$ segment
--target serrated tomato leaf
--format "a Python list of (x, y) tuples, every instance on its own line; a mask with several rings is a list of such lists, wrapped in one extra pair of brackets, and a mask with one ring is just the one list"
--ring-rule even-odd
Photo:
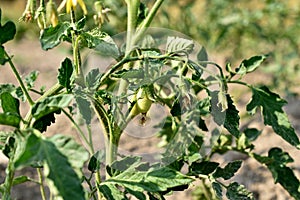
[(161, 192), (166, 191), (170, 188), (185, 185), (191, 183), (193, 179), (174, 170), (167, 167), (161, 167), (163, 168), (153, 169), (149, 171), (139, 171), (130, 169), (123, 172), (114, 177), (107, 180), (101, 184), (111, 183), (120, 185), (133, 191), (144, 192), (144, 191), (153, 192)]
[(280, 98), (280, 96), (270, 91), (267, 87), (264, 86), (259, 88), (252, 88), (252, 98), (247, 107), (247, 111), (251, 113), (255, 112), (257, 108), (261, 108), (264, 120), (264, 125), (270, 125), (277, 134), (292, 145), (300, 149), (300, 143), (299, 139), (286, 114), (282, 108), (286, 103), (286, 101)]
[(227, 180), (233, 177), (234, 175), (239, 169), (241, 167), (242, 161), (238, 160), (236, 161), (234, 161), (227, 164), (224, 168), (218, 167), (214, 173), (213, 176), (216, 178), (220, 178), (220, 177), (224, 179), (225, 180)]
[(41, 35), (40, 38), (40, 42), (43, 50), (47, 50), (51, 49), (55, 47), (61, 43), (61, 41), (65, 40), (68, 36), (68, 32), (70, 31), (71, 27), (71, 26), (69, 22), (62, 22), (64, 23), (59, 23), (57, 26), (53, 27), (52, 26), (45, 29), (44, 30)]
[(262, 156), (255, 154), (254, 158), (259, 162), (266, 165), (271, 172), (275, 182), (281, 184), (283, 188), (287, 191), (288, 191), (290, 195), (296, 199), (300, 199), (300, 193), (299, 188), (300, 182), (296, 176), (295, 175), (292, 169), (286, 166), (286, 164), (293, 162), (293, 158), (286, 152), (282, 151), (282, 149), (276, 147), (269, 150), (267, 158), (266, 156)]
[[(34, 130), (28, 135), (25, 146), (24, 150), (16, 160), (14, 164), (17, 170), (18, 169), (39, 163), (43, 164), (44, 174), (46, 178), (49, 183), (49, 187), (51, 191), (55, 196), (59, 196), (66, 200), (74, 200), (72, 199), (84, 200), (85, 198), (84, 190), (81, 184), (81, 180), (80, 179), (73, 168), (82, 166), (86, 159), (78, 154), (84, 153), (80, 148), (78, 152), (79, 145), (69, 139), (64, 140), (63, 145), (57, 144), (58, 140), (57, 137), (60, 139), (66, 136), (57, 136), (54, 138), (47, 139), (41, 136), (41, 135), (38, 131)], [(70, 156), (69, 152), (77, 152), (75, 156)]]
[(240, 135), (239, 126), (239, 122), (240, 118), (238, 114), (239, 112), (234, 105), (232, 100), (230, 96), (228, 94), (224, 94), (223, 98), (227, 105), (225, 110), (223, 110), (223, 106), (220, 103), (220, 91), (212, 91), (211, 93), (210, 91), (211, 101), (211, 113), (215, 122), (219, 125), (224, 125), (224, 126), (229, 132), (229, 133), (238, 138)]
[(228, 95), (226, 95), (227, 100), (228, 104), (228, 109), (227, 107), (225, 119), (224, 126), (229, 132), (230, 133), (237, 138), (240, 136), (239, 126), (239, 122), (240, 118), (238, 114), (239, 112), (234, 105), (232, 100), (230, 96)]
[(106, 56), (110, 56), (116, 59), (117, 58), (120, 56), (119, 50), (117, 46), (113, 40), (109, 35), (104, 32), (100, 32), (102, 31), (98, 28), (96, 28), (89, 31), (85, 32), (81, 35), (83, 38), (85, 42), (85, 46), (92, 49), (96, 50), (100, 55)]
[(254, 200), (253, 194), (247, 190), (244, 186), (237, 183), (238, 182), (232, 182), (234, 183), (230, 183), (230, 184), (227, 188), (227, 190), (226, 195), (229, 200)]
[(44, 116), (48, 115), (48, 114), (56, 112), (63, 108), (67, 107), (73, 99), (73, 95), (69, 94), (61, 94), (59, 95), (48, 97), (43, 100), (36, 103), (32, 108), (31, 112), (33, 117), (37, 120)]
[(178, 53), (184, 52), (188, 53), (192, 52), (192, 51), (194, 47), (194, 42), (191, 40), (186, 39), (177, 37), (169, 37), (167, 38), (166, 51), (169, 53), (175, 53), (180, 52)]
[(57, 78), (60, 85), (61, 85), (67, 89), (67, 91), (70, 91), (72, 87), (71, 86), (73, 79), (72, 81), (73, 70), (73, 66), (72, 62), (69, 58), (65, 58), (65, 59), (62, 63), (60, 68), (58, 69), (59, 73)]

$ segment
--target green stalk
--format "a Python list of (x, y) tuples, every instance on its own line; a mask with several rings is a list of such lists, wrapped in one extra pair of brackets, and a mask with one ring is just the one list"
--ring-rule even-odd
[(40, 190), (42, 198), (42, 200), (46, 200), (45, 187), (43, 182), (43, 178), (41, 170), (41, 168), (37, 168), (38, 177), (39, 177)]
[(137, 30), (135, 37), (135, 42), (139, 40), (144, 34), (146, 30), (146, 28), (148, 28), (153, 20), (153, 19), (160, 7), (164, 1), (165, 0), (157, 0), (150, 11), (146, 18), (144, 20), (140, 25)]
[(138, 11), (140, 3), (140, 0), (126, 0), (127, 6), (127, 12), (128, 16), (127, 17), (127, 33), (126, 46), (126, 50), (125, 55), (126, 55), (131, 52), (132, 48), (134, 45), (133, 41), (132, 40), (135, 33), (135, 31), (137, 24)]
[(7, 168), (6, 169), (6, 175), (4, 183), (4, 192), (2, 198), (2, 200), (11, 200), (10, 194), (12, 186), (14, 175), (15, 170), (13, 166), (14, 164), (12, 160), (14, 159), (12, 158), (10, 158), (8, 164)]
[(71, 9), (71, 13), (70, 11), (71, 19), (71, 25), (73, 28), (73, 30), (71, 30), (72, 43), (73, 51), (73, 59), (75, 70), (76, 76), (76, 80), (79, 85), (83, 85), (84, 83), (84, 78), (83, 73), (81, 67), (81, 60), (79, 48), (79, 42), (81, 38), (79, 34), (79, 37), (76, 33), (76, 21), (75, 12), (72, 6)]
[(34, 102), (30, 96), (26, 87), (25, 86), (25, 85), (22, 80), (20, 75), (16, 68), (11, 59), (6, 51), (4, 51), (5, 53), (5, 55), (8, 59), (8, 61), (13, 72), (16, 78), (19, 83), (23, 93), (24, 93), (27, 99), (30, 106), (31, 106), (35, 103)]

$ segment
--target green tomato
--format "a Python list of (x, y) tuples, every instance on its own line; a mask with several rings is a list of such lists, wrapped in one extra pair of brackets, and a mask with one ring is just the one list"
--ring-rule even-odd
[(150, 108), (152, 104), (152, 102), (149, 98), (148, 93), (147, 95), (147, 90), (144, 88), (140, 88), (138, 91), (136, 96), (137, 100), (136, 104), (139, 111), (139, 112), (144, 114), (147, 113)]

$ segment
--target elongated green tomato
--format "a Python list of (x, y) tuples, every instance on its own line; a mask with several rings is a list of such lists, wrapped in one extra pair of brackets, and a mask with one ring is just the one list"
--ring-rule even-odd
[(152, 104), (152, 102), (149, 98), (149, 97), (147, 93), (147, 89), (145, 88), (140, 88), (137, 93), (136, 97), (137, 99), (137, 104), (136, 102), (137, 107), (140, 112), (140, 113), (144, 114), (147, 113), (150, 108)]

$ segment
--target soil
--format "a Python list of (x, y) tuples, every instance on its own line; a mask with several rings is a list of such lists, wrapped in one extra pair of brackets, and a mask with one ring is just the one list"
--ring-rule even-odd
[[(68, 53), (68, 46), (62, 45), (53, 50), (46, 51), (42, 51), (38, 42), (26, 39), (16, 43), (10, 42), (5, 46), (9, 53), (15, 56), (13, 59), (23, 77), (33, 70), (38, 70), (40, 75), (36, 83), (36, 89), (44, 85), (48, 88), (55, 82), (58, 68)], [(270, 173), (265, 167), (260, 165), (254, 160), (237, 153), (228, 153), (224, 155), (215, 155), (214, 160), (224, 164), (232, 160), (241, 159), (244, 163), (235, 180), (244, 185), (255, 194), (256, 199), (267, 200), (285, 200), (292, 199), (282, 187), (274, 182)], [(144, 132), (144, 138), (137, 134), (144, 130), (149, 130), (150, 126), (160, 120), (160, 114), (164, 112), (163, 108), (158, 107), (152, 114), (152, 120), (144, 127), (136, 123), (131, 124), (131, 127), (124, 136), (121, 141), (121, 150), (125, 153), (151, 155), (158, 152), (157, 147), (158, 141), (151, 132)], [(295, 169), (296, 174), (300, 179), (300, 162), (299, 151), (289, 145), (267, 127), (264, 130), (262, 135), (255, 143), (255, 152), (266, 155), (268, 150), (272, 147), (278, 147), (282, 148), (290, 154), (296, 161), (289, 166)], [(14, 188), (13, 193), (14, 199), (23, 200), (29, 199), (34, 200), (40, 199), (39, 190), (35, 183), (21, 185)], [(67, 119), (62, 115), (57, 117), (55, 125), (49, 128), (46, 134), (48, 136), (59, 133), (70, 135), (80, 142), (75, 130), (71, 127), (66, 126)], [(300, 99), (292, 99), (286, 107), (286, 109), (298, 133), (300, 132), (299, 122), (300, 118), (299, 109), (300, 103)], [(17, 84), (9, 66), (2, 66), (0, 74), (0, 84), (5, 83), (12, 83)], [(197, 186), (193, 185), (183, 193), (176, 192), (167, 198), (169, 200), (192, 199), (192, 192)], [(98, 148), (103, 148), (103, 139), (99, 130), (101, 128), (95, 125), (92, 130), (97, 132), (94, 139), (95, 146)], [(4, 180), (6, 157), (0, 156), (0, 181)], [(102, 59), (91, 57), (92, 58), (89, 62), (96, 66), (100, 66), (101, 70), (105, 70), (106, 63), (104, 63)], [(261, 127), (262, 122), (259, 118), (249, 123), (249, 127)], [(32, 177), (36, 175), (29, 169), (18, 173), (25, 173)], [(264, 80), (266, 78), (257, 74), (252, 76), (252, 80), (259, 78)], [(152, 160), (151, 156), (145, 158)], [(223, 61), (219, 57), (218, 61)], [(23, 115), (26, 110), (22, 110)]]

